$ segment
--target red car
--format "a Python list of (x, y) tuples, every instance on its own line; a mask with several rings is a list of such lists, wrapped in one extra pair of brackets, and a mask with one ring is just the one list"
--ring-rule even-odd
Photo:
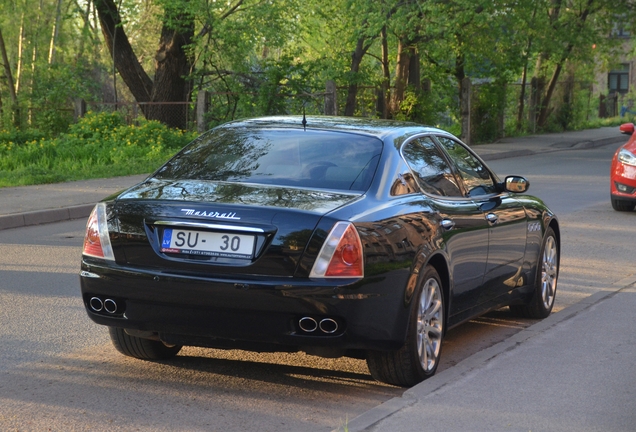
[(627, 143), (620, 147), (616, 152), (612, 161), (610, 176), (611, 203), (615, 211), (632, 211), (636, 206), (636, 136), (634, 133), (635, 127), (633, 123), (626, 123), (620, 126), (620, 131), (631, 136)]

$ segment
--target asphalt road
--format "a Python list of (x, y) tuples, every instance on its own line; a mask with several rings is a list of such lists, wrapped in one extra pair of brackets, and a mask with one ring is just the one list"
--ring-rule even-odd
[[(399, 394), (404, 390), (374, 382), (369, 375), (364, 361), (348, 359), (323, 359), (302, 354), (254, 354), (245, 352), (187, 348), (172, 362), (151, 363), (120, 356), (111, 346), (105, 329), (92, 323), (85, 315), (79, 294), (78, 269), (84, 221), (61, 223), (0, 231), (0, 393), (0, 430), (177, 430), (270, 431), (329, 430), (346, 425), (347, 420)], [(631, 265), (634, 214), (614, 213), (609, 203), (607, 179), (610, 159), (616, 146), (598, 148), (494, 161), (489, 164), (498, 174), (524, 174), (531, 180), (531, 193), (541, 196), (559, 215), (563, 231), (563, 255), (556, 311), (628, 275)], [(505, 308), (450, 331), (445, 342), (441, 370), (468, 356), (509, 336), (533, 322), (511, 318)]]

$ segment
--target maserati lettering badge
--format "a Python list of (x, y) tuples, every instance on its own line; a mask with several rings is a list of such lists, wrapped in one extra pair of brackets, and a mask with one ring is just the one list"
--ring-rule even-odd
[(221, 213), (213, 211), (197, 211), (193, 209), (181, 209), (182, 213), (184, 211), (186, 216), (198, 216), (211, 218), (233, 220), (240, 220), (241, 218), (236, 216), (236, 212)]

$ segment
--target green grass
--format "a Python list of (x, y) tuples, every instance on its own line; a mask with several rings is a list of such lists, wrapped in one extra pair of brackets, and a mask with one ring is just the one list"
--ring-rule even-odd
[(116, 113), (87, 114), (78, 124), (72, 125), (68, 132), (56, 138), (48, 139), (33, 132), (0, 131), (0, 187), (19, 186), (148, 173), (156, 169), (195, 137), (197, 134), (170, 129), (158, 122), (140, 120), (139, 125), (131, 126), (125, 125), (122, 118)]

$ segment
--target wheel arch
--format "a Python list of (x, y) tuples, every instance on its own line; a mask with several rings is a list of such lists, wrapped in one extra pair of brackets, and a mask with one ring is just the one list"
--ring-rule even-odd
[(555, 217), (552, 217), (546, 225), (548, 228), (552, 228), (552, 229), (555, 234), (557, 242), (557, 245), (558, 257), (560, 263), (561, 249), (561, 235), (559, 223)]
[[(410, 311), (415, 295), (416, 289), (422, 282), (421, 277), (427, 265), (432, 266), (436, 271), (440, 279), (442, 287), (442, 293), (444, 301), (444, 329), (446, 329), (446, 325), (448, 321), (448, 317), (450, 298), (450, 289), (452, 282), (447, 257), (439, 250), (431, 254), (420, 253), (417, 258), (413, 263), (410, 275), (407, 282), (404, 293), (404, 301), (405, 311)], [(406, 338), (406, 330), (409, 324), (409, 319), (405, 321), (404, 335)]]
[(442, 284), (442, 291), (444, 302), (444, 333), (446, 332), (450, 302), (450, 293), (451, 279), (449, 267), (446, 258), (440, 253), (432, 255), (424, 265), (431, 265), (437, 272)]

